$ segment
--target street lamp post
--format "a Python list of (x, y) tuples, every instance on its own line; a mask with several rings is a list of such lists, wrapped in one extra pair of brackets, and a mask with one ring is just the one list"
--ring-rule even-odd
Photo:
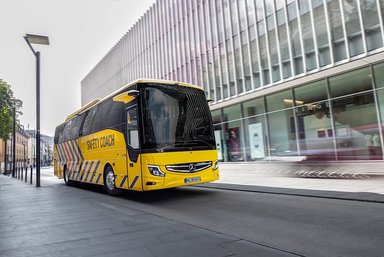
[(32, 44), (36, 44), (49, 45), (49, 40), (47, 36), (35, 35), (30, 34), (26, 34), (24, 37), (28, 45), (32, 51), (36, 58), (36, 146), (37, 150), (36, 155), (36, 187), (40, 187), (40, 52), (33, 49)]
[(13, 107), (13, 140), (12, 138), (13, 142), (12, 151), (13, 161), (12, 174), (12, 178), (15, 178), (16, 174), (16, 166), (15, 168), (16, 160), (16, 109), (17, 108)]

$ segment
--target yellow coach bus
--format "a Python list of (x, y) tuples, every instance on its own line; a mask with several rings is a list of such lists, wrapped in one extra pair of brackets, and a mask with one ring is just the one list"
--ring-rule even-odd
[(54, 172), (57, 177), (62, 178), (68, 186), (76, 182), (103, 185), (108, 194), (117, 195), (124, 189), (143, 191), (176, 187), (187, 185), (209, 182), (219, 179), (218, 161), (211, 115), (204, 91), (199, 87), (194, 85), (171, 81), (155, 80), (141, 80), (133, 81), (105, 98), (95, 100), (68, 116), (65, 122), (56, 127), (54, 141)]

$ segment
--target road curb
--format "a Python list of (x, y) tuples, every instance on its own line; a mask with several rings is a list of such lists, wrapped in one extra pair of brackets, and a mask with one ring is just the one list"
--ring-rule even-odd
[(323, 198), (340, 200), (357, 201), (363, 202), (384, 203), (384, 195), (376, 193), (364, 192), (345, 192), (337, 191), (315, 190), (293, 189), (288, 188), (268, 187), (260, 186), (244, 185), (221, 183), (205, 183), (207, 184), (193, 185), (195, 187), (210, 188), (224, 190), (228, 190), (250, 192), (272, 194), (288, 195), (297, 196), (319, 198)]

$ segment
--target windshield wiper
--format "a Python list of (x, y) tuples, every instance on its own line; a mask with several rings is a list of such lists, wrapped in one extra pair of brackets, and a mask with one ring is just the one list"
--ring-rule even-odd
[(184, 143), (184, 145), (191, 144), (191, 145), (195, 145), (199, 143), (203, 143), (207, 146), (214, 147), (216, 146), (206, 141), (201, 139), (193, 138), (192, 140), (194, 141), (188, 141)]
[(174, 149), (177, 148), (176, 145), (169, 145), (159, 148), (156, 149), (157, 152), (164, 152), (164, 150)]

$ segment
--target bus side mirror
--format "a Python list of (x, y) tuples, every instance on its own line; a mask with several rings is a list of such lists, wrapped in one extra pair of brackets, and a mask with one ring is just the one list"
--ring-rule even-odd
[(130, 96), (135, 98), (139, 95), (139, 91), (137, 90), (130, 90), (127, 92), (128, 96)]
[(139, 91), (135, 90), (130, 90), (127, 92), (125, 92), (118, 95), (114, 97), (113, 96), (113, 101), (118, 102), (122, 102), (126, 104), (127, 103), (133, 100), (139, 95)]

